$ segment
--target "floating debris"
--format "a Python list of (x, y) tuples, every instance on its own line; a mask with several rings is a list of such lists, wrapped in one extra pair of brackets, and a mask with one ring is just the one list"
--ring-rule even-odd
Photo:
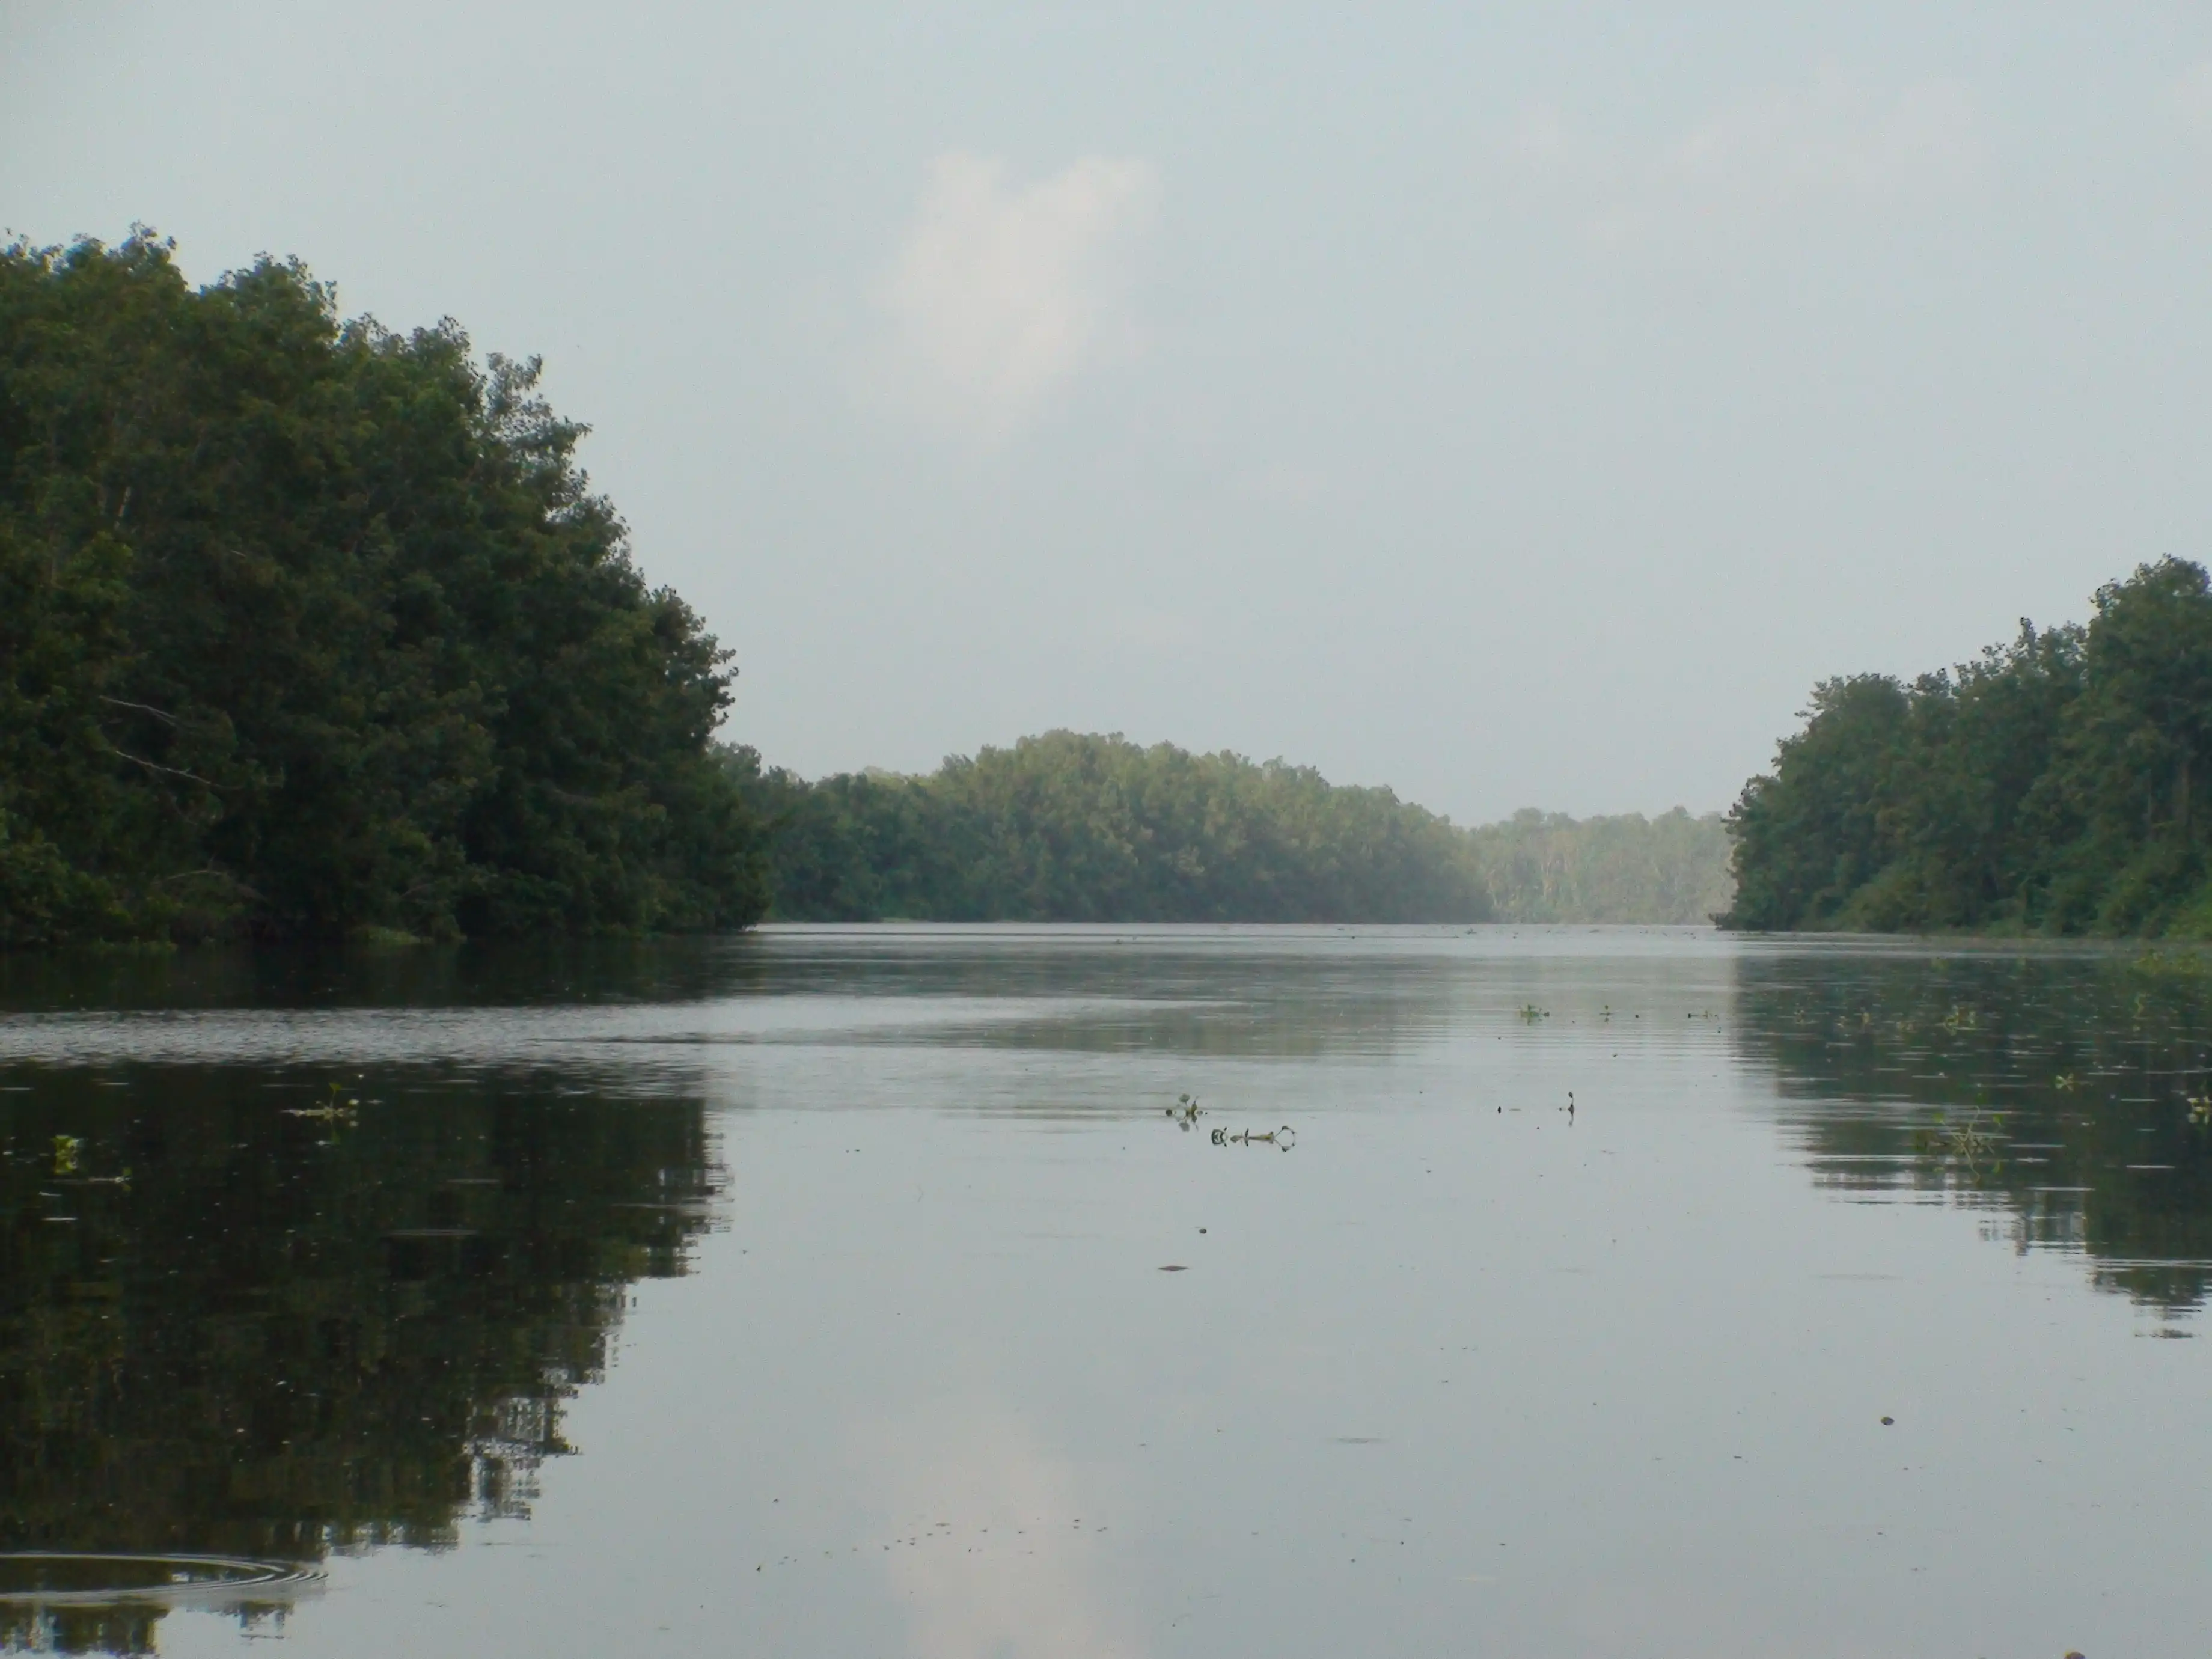
[(341, 1097), (341, 1085), (334, 1082), (329, 1085), (329, 1096), (323, 1104), (310, 1108), (283, 1108), (283, 1115), (329, 1122), (350, 1124), (357, 1121), (360, 1101), (356, 1097)]
[(1218, 1127), (1212, 1132), (1211, 1141), (1215, 1146), (1242, 1145), (1272, 1145), (1286, 1151), (1296, 1145), (1296, 1133), (1290, 1126), (1282, 1126), (1270, 1132), (1247, 1131), (1233, 1134)]
[(1984, 1115), (1978, 1108), (1962, 1122), (1953, 1124), (1939, 1111), (1931, 1127), (1917, 1137), (1921, 1152), (1960, 1164), (1970, 1176), (1979, 1176), (1984, 1167), (1993, 1172), (2003, 1167), (1996, 1154), (2003, 1142), (2001, 1114)]

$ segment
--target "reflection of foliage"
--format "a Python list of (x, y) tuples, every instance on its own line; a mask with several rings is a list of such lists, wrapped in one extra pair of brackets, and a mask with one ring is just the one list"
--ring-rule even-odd
[(0, 1652), (140, 1655), (157, 1652), (155, 1633), (161, 1615), (160, 1610), (145, 1605), (52, 1605), (0, 1604)]
[(1822, 1181), (1856, 1190), (1916, 1190), (2004, 1212), (2015, 1245), (2083, 1249), (2099, 1284), (2169, 1310), (2198, 1306), (2212, 1287), (2212, 1141), (2197, 1101), (2212, 1101), (2212, 997), (2191, 975), (2146, 980), (2128, 963), (2100, 957), (1992, 954), (1934, 959), (1887, 954), (1749, 957), (1739, 963), (1740, 1010), (1735, 1038), (1752, 1058), (1776, 1066)]
[(0, 1006), (25, 1013), (86, 1008), (177, 1010), (213, 1008), (501, 1006), (599, 994), (613, 986), (625, 1000), (682, 1001), (760, 982), (766, 967), (742, 941), (694, 936), (559, 938), (400, 951), (313, 946), (200, 946), (187, 953), (0, 951)]
[(2200, 949), (2146, 949), (2127, 963), (2127, 970), (2132, 975), (2148, 981), (2178, 981), (2190, 985), (2203, 983), (2212, 972), (2212, 965)]
[(1994, 1175), (2002, 1169), (2001, 1152), (2004, 1139), (2000, 1115), (1984, 1115), (1978, 1108), (1961, 1121), (1953, 1122), (1944, 1112), (1937, 1111), (1931, 1123), (1916, 1136), (1916, 1146), (1926, 1156), (1948, 1162), (1969, 1181), (1978, 1182), (1984, 1173)]
[[(287, 1113), (288, 1100), (312, 1111), (325, 1089), (263, 1072), (163, 1069), (109, 1089), (79, 1073), (32, 1074), (30, 1091), (0, 1094), (0, 1548), (202, 1552), (297, 1560), (381, 1542), (443, 1544), (461, 1513), (520, 1510), (539, 1458), (562, 1451), (560, 1401), (604, 1369), (628, 1281), (678, 1273), (710, 1191), (702, 1117), (696, 1104), (605, 1100), (531, 1080), (462, 1081), (410, 1069), (347, 1079), (359, 1121), (346, 1129)], [(76, 1170), (57, 1171), (58, 1138), (77, 1144)], [(130, 1650), (120, 1630), (90, 1644)]]

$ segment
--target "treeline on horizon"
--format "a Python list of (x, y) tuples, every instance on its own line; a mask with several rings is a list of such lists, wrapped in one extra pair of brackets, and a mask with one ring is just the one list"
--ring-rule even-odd
[(751, 750), (732, 751), (728, 762), (770, 830), (772, 915), (811, 921), (1299, 921), (1472, 922), (1490, 918), (1489, 900), (1449, 822), (1382, 789), (1332, 786), (1312, 769), (1058, 730), (948, 761), (933, 775), (848, 774), (810, 783), (783, 769), (763, 769)]
[(1401, 922), (1570, 921), (1704, 922), (1726, 903), (1728, 843), (1720, 817), (1629, 815), (1581, 821), (1532, 811), (1472, 832), (1382, 789), (1332, 785), (1314, 769), (1133, 742), (1121, 736), (1057, 731), (948, 760), (933, 774), (846, 773), (809, 781), (741, 748), (725, 754), (769, 833), (772, 919), (788, 921)]
[(1693, 816), (1680, 806), (1652, 818), (1634, 812), (1581, 819), (1528, 808), (1505, 821), (1476, 827), (1467, 833), (1498, 921), (1533, 923), (1710, 924), (1732, 902), (1731, 845), (1722, 813)]
[(1753, 930), (1845, 930), (2212, 937), (2212, 586), (2202, 565), (2167, 557), (2099, 589), (2089, 623), (2039, 630), (2025, 620), (2011, 645), (1989, 647), (1978, 660), (1905, 682), (1877, 673), (1830, 679), (1815, 687), (1803, 729), (1780, 744), (1772, 772), (1751, 780), (1729, 817), (1737, 895), (1724, 925)]
[(338, 312), (335, 291), (297, 263), (267, 258), (198, 288), (184, 279), (169, 242), (141, 229), (117, 246), (0, 244), (0, 945), (349, 938), (394, 942), (489, 936), (743, 928), (763, 918), (1285, 921), (1705, 921), (1722, 863), (1717, 820), (1522, 817), (1474, 834), (1383, 789), (1333, 786), (1310, 768), (1053, 732), (912, 778), (871, 773), (805, 781), (717, 737), (732, 696), (731, 659), (676, 592), (646, 582), (620, 518), (575, 463), (585, 427), (557, 416), (538, 392), (538, 363), (477, 356), (458, 323), (402, 333)]

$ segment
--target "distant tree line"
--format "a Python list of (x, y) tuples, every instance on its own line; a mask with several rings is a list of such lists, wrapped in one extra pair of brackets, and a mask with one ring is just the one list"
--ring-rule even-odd
[(676, 593), (648, 586), (631, 559), (623, 524), (574, 463), (584, 431), (538, 396), (537, 362), (477, 358), (457, 324), (402, 334), (338, 313), (334, 292), (295, 263), (269, 260), (195, 289), (162, 240), (137, 232), (118, 246), (0, 245), (0, 946), (229, 938), (424, 938), (738, 928), (761, 918), (866, 919), (1432, 922), (1697, 919), (1713, 899), (1710, 829), (1683, 815), (1574, 821), (1532, 814), (1474, 835), (1384, 789), (1334, 786), (1310, 769), (1059, 731), (953, 760), (927, 777), (864, 773), (807, 781), (714, 738), (732, 696), (729, 658)]
[(1060, 730), (950, 760), (931, 775), (852, 774), (809, 782), (782, 769), (764, 769), (751, 750), (726, 750), (725, 762), (769, 828), (774, 915), (785, 920), (853, 921), (897, 918), (954, 921), (1454, 922), (1487, 920), (1491, 908), (1461, 830), (1384, 789), (1334, 786), (1310, 769)]
[(1473, 852), (1499, 921), (1707, 924), (1731, 902), (1730, 846), (1722, 814), (1693, 817), (1680, 806), (1655, 818), (1632, 813), (1577, 820), (1565, 815), (1524, 809), (1510, 819), (1470, 830)]
[(769, 830), (774, 917), (791, 921), (1362, 921), (1365, 922), (1579, 921), (1705, 922), (1729, 902), (1728, 842), (1719, 817), (1628, 815), (1583, 820), (1528, 811), (1507, 823), (1469, 831), (1383, 790), (1332, 785), (1312, 769), (1060, 730), (948, 761), (933, 775), (844, 774), (811, 782), (735, 747), (724, 758)]
[(1738, 891), (1727, 924), (1747, 929), (1972, 930), (2100, 934), (2212, 935), (2212, 590), (2203, 566), (2168, 557), (2098, 590), (2090, 622), (2039, 631), (2024, 620), (2012, 645), (1988, 648), (1978, 660), (1905, 683), (1881, 674), (1831, 679), (1815, 687), (1803, 729), (1780, 744), (1772, 773), (1751, 780), (1729, 817)]
[(574, 464), (582, 427), (556, 416), (536, 392), (537, 363), (476, 360), (456, 324), (403, 334), (337, 315), (333, 291), (296, 264), (265, 260), (203, 289), (186, 284), (164, 242), (138, 233), (119, 246), (0, 246), (0, 944), (380, 931), (422, 936), (726, 927), (755, 920), (767, 902), (757, 828), (708, 743), (730, 695), (726, 656), (678, 595), (648, 586), (630, 559), (622, 521)]

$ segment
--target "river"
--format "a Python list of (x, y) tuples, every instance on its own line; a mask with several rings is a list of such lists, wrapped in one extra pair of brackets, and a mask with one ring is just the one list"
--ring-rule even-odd
[(2212, 1263), (2212, 988), (2188, 957), (1917, 943), (1739, 940), (1694, 929), (1064, 928), (771, 928), (737, 939), (509, 949), (0, 960), (0, 1646), (75, 1651), (318, 1655), (1203, 1656), (2149, 1656), (2198, 1652), (2212, 1618), (2212, 1358), (2197, 1343)]

